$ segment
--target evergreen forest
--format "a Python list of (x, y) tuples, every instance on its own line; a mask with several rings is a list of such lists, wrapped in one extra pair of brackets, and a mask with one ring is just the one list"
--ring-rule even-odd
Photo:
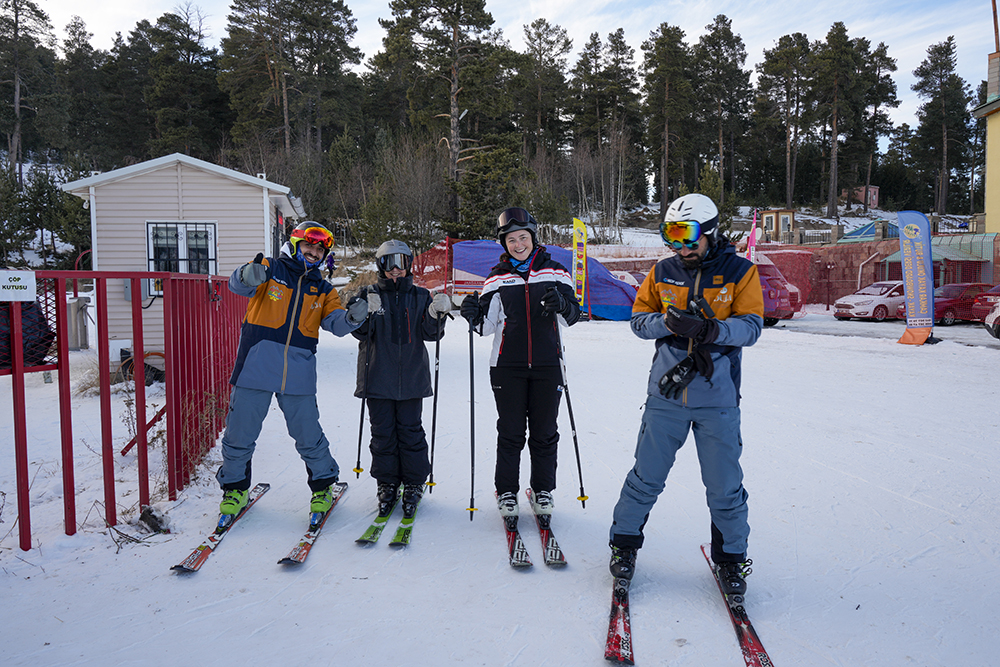
[(839, 205), (865, 207), (854, 194), (868, 185), (880, 186), (880, 208), (967, 215), (982, 210), (986, 126), (969, 112), (986, 99), (985, 81), (974, 87), (957, 75), (955, 38), (928, 45), (912, 86), (922, 102), (913, 125), (893, 125), (888, 113), (899, 104), (891, 45), (875, 44), (838, 21), (818, 40), (799, 33), (776, 36), (756, 66), (749, 66), (743, 39), (729, 18), (719, 14), (696, 42), (670, 23), (651, 26), (637, 53), (620, 28), (575, 44), (565, 29), (540, 17), (523, 28), (524, 51), (514, 50), (480, 0), (391, 0), (380, 51), (363, 63), (351, 9), (344, 0), (232, 0), (220, 46), (208, 47), (202, 12), (190, 2), (117, 36), (110, 51), (94, 49), (85, 21), (75, 16), (58, 41), (48, 16), (35, 0), (0, 0), (0, 128), (6, 141), (0, 148), (0, 257), (14, 267), (25, 244), (41, 237), (44, 266), (67, 268), (89, 244), (89, 216), (78, 199), (61, 193), (60, 183), (178, 152), (290, 186), (311, 218), (330, 225), (341, 239), (371, 247), (392, 236), (423, 250), (447, 234), (455, 238), (492, 238), (497, 213), (506, 206), (524, 206), (543, 224), (543, 242), (559, 242), (558, 229), (576, 216), (592, 221), (597, 242), (616, 242), (629, 209), (694, 191), (711, 194), (726, 212), (738, 206), (812, 208), (837, 218)]

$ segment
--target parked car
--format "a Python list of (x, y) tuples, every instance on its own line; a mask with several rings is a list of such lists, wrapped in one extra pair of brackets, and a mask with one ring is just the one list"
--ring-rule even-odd
[(759, 275), (762, 289), (764, 304), (764, 326), (774, 326), (780, 319), (790, 319), (795, 313), (791, 303), (789, 291), (783, 281), (777, 278), (769, 278)]
[(890, 317), (895, 317), (899, 306), (903, 303), (905, 298), (904, 285), (903, 281), (885, 281), (871, 284), (852, 294), (836, 299), (834, 317), (837, 319), (870, 318), (880, 322)]
[(972, 306), (972, 319), (978, 321), (984, 321), (996, 304), (1000, 303), (1000, 285), (999, 285), (978, 295), (975, 299)]
[(791, 319), (801, 308), (800, 290), (785, 278), (775, 264), (768, 258), (762, 254), (758, 253), (755, 260), (764, 296), (764, 326), (772, 326), (782, 319)]
[(1000, 303), (998, 301), (984, 319), (984, 325), (988, 332), (994, 337), (1000, 339)]
[[(992, 285), (981, 283), (955, 283), (938, 287), (934, 291), (934, 318), (940, 325), (950, 325), (960, 320), (970, 321), (974, 319), (972, 315), (972, 305), (976, 297), (985, 291), (991, 289)], [(897, 310), (897, 315), (902, 319), (906, 319), (905, 302)]]

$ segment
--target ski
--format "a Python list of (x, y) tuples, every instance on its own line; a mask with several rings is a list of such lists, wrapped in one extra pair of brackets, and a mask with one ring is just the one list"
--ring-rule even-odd
[(302, 564), (308, 556), (314, 543), (320, 534), (327, 519), (349, 486), (346, 482), (339, 482), (333, 485), (333, 501), (331, 507), (327, 512), (311, 514), (309, 528), (295, 547), (283, 558), (278, 561), (279, 564)]
[(510, 565), (516, 568), (528, 567), (532, 566), (528, 553), (518, 530), (516, 516), (503, 518), (506, 533)]
[(519, 532), (517, 524), (518, 516), (501, 516), (504, 523), (508, 548), (510, 565), (515, 568), (530, 567), (532, 566), (528, 553)]
[(413, 514), (407, 517), (405, 513), (399, 525), (389, 546), (394, 547), (402, 547), (408, 545), (410, 542), (416, 512), (419, 507), (420, 501), (418, 501), (417, 505), (414, 509)]
[(701, 549), (725, 601), (744, 659), (746, 667), (774, 667), (761, 641), (749, 619), (744, 606), (744, 599), (742, 595), (724, 593), (717, 575), (717, 568), (711, 558), (711, 544), (702, 544)]
[(561, 548), (551, 530), (551, 515), (544, 514), (540, 515), (534, 512), (533, 495), (530, 487), (526, 492), (532, 512), (535, 517), (543, 548), (545, 564), (552, 567), (565, 566), (567, 562)]
[(377, 515), (369, 527), (356, 541), (356, 543), (363, 544), (373, 544), (377, 542), (385, 528), (387, 523), (400, 499), (401, 494), (397, 494), (396, 500), (390, 507), (388, 511), (385, 515)]
[[(207, 536), (203, 542), (192, 551), (190, 555), (178, 564), (171, 567), (171, 570), (182, 572), (197, 572), (222, 541), (232, 527), (256, 502), (270, 488), (270, 484), (262, 483), (257, 485), (250, 491), (247, 505), (237, 515), (220, 515), (219, 524), (213, 533)], [(226, 516), (233, 516), (232, 520), (225, 520)]]
[(634, 659), (630, 625), (629, 606), (629, 594), (630, 580), (622, 578), (614, 578), (612, 601), (605, 653), (605, 659), (614, 663), (632, 665), (634, 664)]

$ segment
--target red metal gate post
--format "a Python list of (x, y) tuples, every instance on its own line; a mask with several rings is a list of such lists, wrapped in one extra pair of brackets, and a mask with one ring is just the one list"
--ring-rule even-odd
[(176, 500), (178, 491), (182, 487), (180, 400), (178, 376), (180, 365), (177, 343), (174, 281), (169, 274), (162, 281), (163, 301), (165, 365), (167, 444), (167, 475), (169, 500)]
[(145, 365), (143, 318), (140, 295), (142, 279), (133, 277), (131, 281), (131, 293), (132, 333), (133, 339), (132, 362), (135, 399), (134, 405), (136, 418), (137, 458), (140, 512), (143, 506), (148, 506), (150, 501), (146, 414)]
[(66, 292), (61, 278), (55, 278), (56, 337), (57, 351), (57, 368), (60, 418), (64, 515), (65, 535), (73, 535), (76, 531), (75, 487), (72, 425), (71, 394), (67, 315)]
[(97, 300), (97, 340), (99, 368), (102, 456), (104, 483), (105, 516), (108, 526), (117, 525), (116, 512), (116, 498), (114, 478), (114, 453), (113, 448), (110, 386), (109, 315), (107, 288), (107, 278), (99, 277), (94, 280)]
[(29, 492), (30, 488), (27, 451), (26, 404), (23, 358), (23, 344), (21, 312), (21, 303), (13, 300), (10, 304), (11, 325), (12, 387), (14, 418), (15, 458), (19, 533), (19, 546), (24, 551), (31, 550), (30, 510)]

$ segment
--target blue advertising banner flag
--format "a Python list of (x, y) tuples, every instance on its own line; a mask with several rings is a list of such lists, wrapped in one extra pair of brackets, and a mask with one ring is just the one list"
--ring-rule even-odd
[(931, 334), (934, 318), (934, 277), (931, 248), (930, 222), (922, 213), (914, 211), (900, 211), (898, 215), (898, 225), (906, 310), (906, 330), (898, 342), (906, 344), (923, 344)]

